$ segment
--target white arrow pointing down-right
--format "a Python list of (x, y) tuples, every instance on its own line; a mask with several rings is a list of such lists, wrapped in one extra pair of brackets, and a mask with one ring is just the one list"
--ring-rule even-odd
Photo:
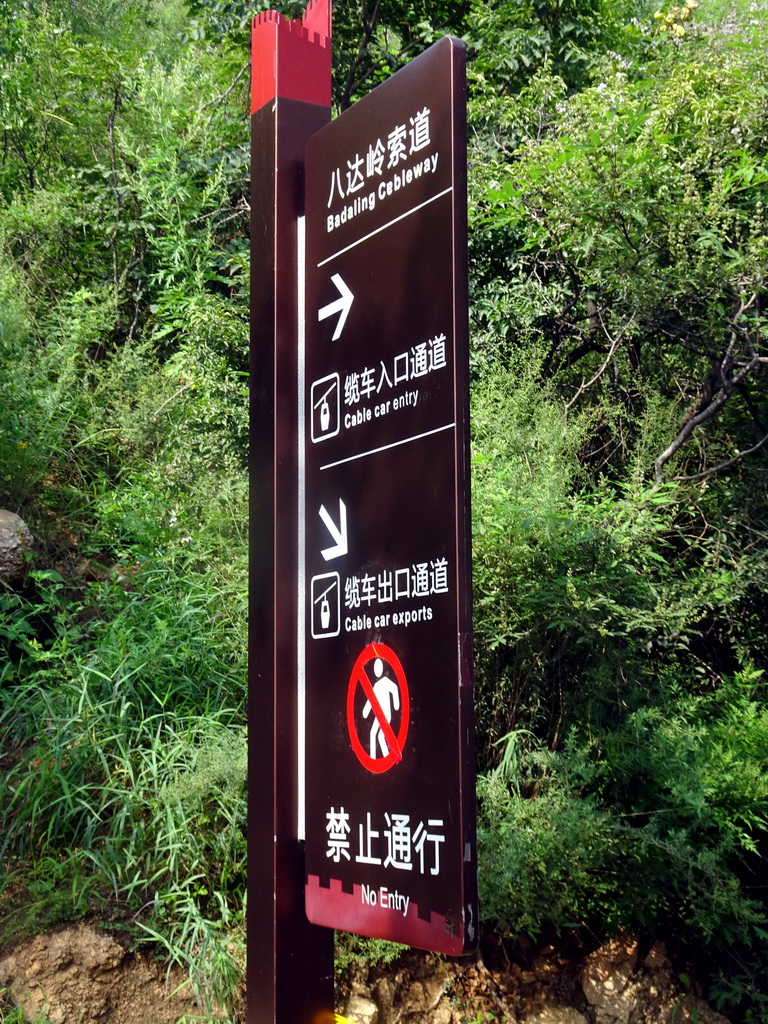
[(347, 554), (348, 550), (347, 522), (346, 507), (343, 501), (339, 498), (339, 525), (338, 528), (323, 504), (319, 507), (319, 514), (334, 541), (334, 545), (321, 551), (323, 558), (327, 561)]

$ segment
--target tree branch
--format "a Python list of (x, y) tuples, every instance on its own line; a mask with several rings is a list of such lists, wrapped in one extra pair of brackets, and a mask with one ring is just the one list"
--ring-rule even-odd
[(237, 84), (243, 75), (250, 67), (250, 61), (247, 61), (240, 70), (228, 88), (223, 93), (207, 104), (207, 106), (212, 106), (213, 110), (205, 122), (205, 127), (209, 126), (214, 115), (216, 109), (220, 104), (224, 102)]
[[(749, 331), (740, 323), (740, 319), (758, 300), (759, 294), (756, 290), (748, 300), (740, 297), (729, 324), (731, 328), (729, 343), (721, 358), (715, 360), (707, 380), (703, 386), (698, 405), (694, 413), (685, 422), (674, 439), (655, 461), (654, 472), (656, 483), (661, 483), (663, 467), (691, 436), (695, 429), (716, 415), (735, 390), (740, 390), (749, 374), (757, 367), (768, 362), (768, 356), (761, 355), (756, 349)], [(680, 481), (701, 479), (730, 465), (739, 458), (759, 448), (765, 442), (765, 437), (757, 445), (718, 466), (700, 473), (675, 478)]]
[(492, 974), (485, 964), (479, 947), (475, 958), (478, 969), (487, 980), (492, 1000), (510, 1024), (515, 1024), (517, 1018), (514, 1012), (502, 998)]
[(680, 476), (673, 478), (675, 482), (689, 482), (704, 479), (718, 472), (731, 466), (744, 457), (749, 455), (760, 449), (765, 442), (768, 441), (768, 434), (766, 434), (758, 443), (748, 449), (737, 453), (736, 455), (724, 462), (695, 474)]
[(713, 417), (727, 401), (734, 388), (738, 386), (746, 377), (751, 370), (762, 361), (759, 357), (753, 357), (732, 380), (724, 382), (723, 386), (707, 406), (688, 420), (670, 445), (657, 459), (654, 466), (655, 478), (657, 483), (661, 483), (663, 466), (682, 446), (696, 428)]
[(377, 21), (380, 4), (380, 0), (376, 0), (373, 11), (369, 19), (364, 18), (364, 31), (359, 43), (357, 52), (348, 71), (340, 109), (345, 110), (351, 104), (351, 96), (355, 86), (355, 73), (365, 54), (372, 38)]
[(566, 410), (570, 409), (580, 396), (602, 376), (618, 348), (624, 336), (634, 322), (634, 319), (630, 320), (622, 329), (614, 339), (611, 339), (606, 328), (601, 314), (598, 313), (603, 331), (610, 342), (609, 350), (602, 365), (588, 382), (582, 382), (573, 398), (566, 404)]

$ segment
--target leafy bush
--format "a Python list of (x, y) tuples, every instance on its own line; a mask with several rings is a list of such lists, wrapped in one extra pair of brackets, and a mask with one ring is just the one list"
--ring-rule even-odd
[(758, 837), (765, 828), (768, 805), (768, 715), (762, 697), (761, 673), (751, 672), (726, 682), (715, 694), (679, 696), (673, 705), (640, 708), (629, 715), (619, 729), (586, 735), (573, 728), (559, 753), (551, 753), (529, 738), (510, 737), (519, 748), (514, 777), (498, 767), (481, 777), (480, 878), (486, 913), (510, 928), (536, 934), (546, 925), (561, 928), (585, 924), (598, 930), (641, 929), (721, 948), (741, 944), (749, 934), (757, 944), (763, 937), (764, 910), (760, 900), (750, 895), (744, 882), (759, 871)]

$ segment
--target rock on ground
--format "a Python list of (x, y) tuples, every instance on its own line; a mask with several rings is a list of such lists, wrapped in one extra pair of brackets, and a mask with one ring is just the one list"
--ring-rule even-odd
[(526, 1024), (588, 1024), (587, 1018), (574, 1008), (556, 1005), (544, 1007), (541, 1011), (531, 1016), (526, 1019)]
[(191, 1019), (200, 1019), (202, 1009), (192, 996), (188, 984), (179, 992), (174, 991), (183, 979), (174, 976), (167, 982), (165, 970), (142, 956), (131, 954), (110, 936), (84, 924), (33, 937), (0, 957), (0, 990), (6, 989), (12, 1000), (30, 1023), (44, 1018), (55, 1024), (172, 1024), (186, 1015)]
[(24, 555), (33, 550), (33, 538), (31, 532), (22, 518), (15, 513), (5, 510), (0, 510), (0, 581), (10, 584), (16, 583), (23, 579), (26, 565)]
[(350, 967), (341, 981), (339, 1005), (347, 1018), (357, 1024), (504, 1024), (724, 1024), (729, 1021), (684, 987), (661, 942), (643, 952), (635, 938), (619, 937), (593, 951), (566, 951), (550, 946), (529, 949), (517, 959), (499, 948), (488, 964), (480, 957), (446, 962), (431, 954), (408, 952), (390, 965)]
[(633, 938), (620, 937), (604, 945), (586, 958), (580, 976), (581, 985), (591, 1010), (591, 1018), (594, 1024), (650, 1024), (654, 1021), (673, 1021), (677, 1024), (728, 1024), (727, 1019), (707, 1005), (704, 1001), (684, 989), (678, 975), (674, 972), (663, 944), (657, 942), (640, 963), (638, 944)]

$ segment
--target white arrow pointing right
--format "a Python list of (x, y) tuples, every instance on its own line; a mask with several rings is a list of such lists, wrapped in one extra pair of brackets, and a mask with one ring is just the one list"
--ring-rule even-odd
[(341, 334), (354, 298), (353, 294), (343, 280), (339, 274), (334, 274), (331, 279), (340, 293), (340, 297), (318, 310), (318, 322), (338, 313), (340, 314), (332, 339), (334, 341), (338, 340)]
[(339, 498), (339, 524), (338, 528), (323, 504), (320, 506), (319, 513), (335, 544), (321, 551), (323, 558), (327, 561), (347, 554), (348, 550), (347, 520), (346, 507), (343, 501)]

